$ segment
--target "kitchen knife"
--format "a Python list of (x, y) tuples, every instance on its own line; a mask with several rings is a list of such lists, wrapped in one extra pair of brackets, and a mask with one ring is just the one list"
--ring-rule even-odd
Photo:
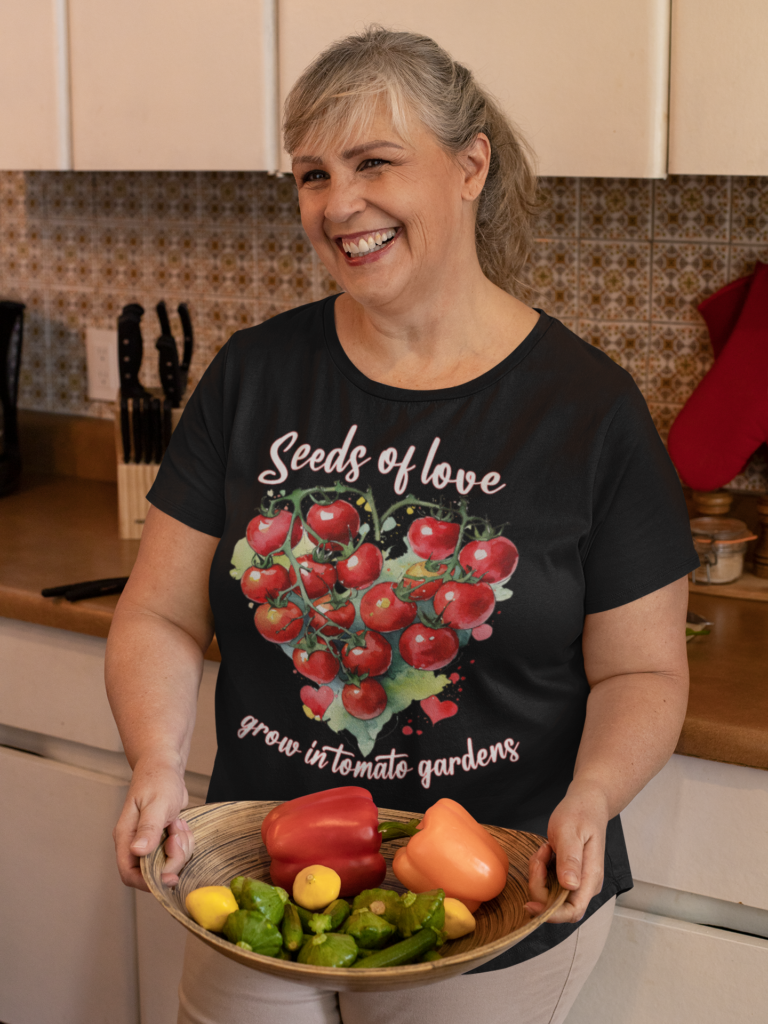
[(159, 464), (162, 458), (163, 450), (163, 427), (162, 420), (161, 403), (159, 398), (153, 397), (151, 400), (151, 408), (150, 413), (152, 437), (152, 457), (150, 461), (154, 463)]
[(169, 446), (172, 430), (172, 403), (165, 397), (162, 407), (162, 452), (164, 453)]
[(143, 398), (138, 396), (131, 399), (132, 413), (132, 430), (134, 462), (138, 464), (142, 461), (144, 432), (143, 427)]
[(141, 415), (143, 442), (143, 459), (144, 463), (152, 463), (154, 456), (154, 443), (152, 419), (152, 398), (148, 393), (142, 400), (142, 411)]
[(88, 597), (101, 596), (121, 592), (127, 582), (128, 577), (116, 577), (46, 588), (41, 591), (42, 597), (64, 597), (69, 601), (77, 601)]
[(120, 424), (124, 458), (124, 461), (127, 465), (131, 460), (131, 429), (128, 405), (128, 399), (125, 394), (121, 393), (120, 406)]
[(180, 303), (177, 310), (182, 326), (184, 337), (184, 345), (182, 362), (180, 368), (180, 388), (181, 392), (180, 397), (185, 393), (187, 387), (188, 377), (188, 373), (193, 353), (194, 345), (194, 339), (190, 315), (188, 307), (186, 303)]
[(162, 300), (157, 304), (156, 309), (161, 329), (161, 335), (155, 344), (159, 354), (159, 374), (164, 394), (174, 408), (179, 408), (181, 397), (181, 388), (178, 352), (175, 340), (171, 333), (169, 320), (165, 304)]
[(144, 310), (138, 303), (125, 305), (118, 320), (118, 352), (121, 394), (126, 397), (132, 398), (145, 393), (143, 386), (138, 382), (143, 352), (143, 342), (140, 323)]

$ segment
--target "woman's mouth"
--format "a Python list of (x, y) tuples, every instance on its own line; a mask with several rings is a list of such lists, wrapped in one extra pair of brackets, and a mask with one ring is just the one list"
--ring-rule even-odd
[(337, 239), (337, 243), (345, 254), (348, 260), (357, 262), (372, 255), (377, 254), (392, 244), (400, 229), (391, 227), (353, 236), (343, 236)]

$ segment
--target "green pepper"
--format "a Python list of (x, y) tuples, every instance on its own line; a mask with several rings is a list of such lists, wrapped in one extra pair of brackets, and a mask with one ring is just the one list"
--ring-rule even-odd
[(329, 967), (349, 967), (357, 960), (358, 951), (355, 941), (351, 936), (335, 933), (323, 933), (315, 936), (305, 943), (300, 952), (298, 958), (298, 963)]
[(332, 902), (329, 906), (324, 909), (323, 913), (330, 916), (331, 920), (331, 926), (330, 931), (340, 931), (341, 927), (348, 917), (350, 913), (350, 907), (346, 900), (339, 898)]
[(285, 905), (276, 888), (270, 884), (246, 877), (243, 881), (238, 902), (241, 909), (246, 910), (258, 911), (274, 924), (278, 925), (282, 919)]
[(361, 909), (354, 912), (349, 918), (344, 927), (345, 933), (352, 936), (360, 948), (375, 949), (381, 949), (395, 933), (395, 926), (382, 917), (366, 909)]
[(253, 951), (268, 956), (275, 956), (282, 946), (282, 937), (278, 928), (262, 914), (257, 911), (241, 909), (230, 914), (225, 923), (223, 931), (226, 938), (231, 942), (237, 944), (243, 942), (248, 944)]
[(283, 944), (286, 949), (292, 952), (298, 950), (303, 943), (303, 930), (300, 918), (296, 907), (290, 903), (286, 903), (284, 915), (281, 925), (281, 930), (283, 938)]
[(332, 921), (331, 916), (325, 913), (313, 913), (309, 920), (309, 928), (311, 932), (317, 935), (326, 932), (332, 931)]
[(398, 932), (406, 939), (427, 926), (439, 930), (443, 928), (445, 921), (445, 913), (444, 904), (445, 894), (441, 888), (417, 894), (409, 892), (402, 897), (400, 912), (397, 923)]
[(353, 911), (367, 909), (384, 918), (391, 924), (397, 925), (401, 907), (401, 894), (395, 891), (381, 888), (366, 889), (355, 897), (352, 906)]

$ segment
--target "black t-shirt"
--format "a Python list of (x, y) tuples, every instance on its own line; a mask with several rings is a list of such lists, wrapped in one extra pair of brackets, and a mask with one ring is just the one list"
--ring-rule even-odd
[[(459, 801), (481, 822), (546, 834), (548, 818), (570, 784), (589, 692), (580, 648), (584, 616), (631, 602), (683, 576), (697, 565), (679, 481), (630, 374), (543, 312), (529, 336), (504, 360), (481, 377), (456, 387), (431, 391), (404, 390), (371, 382), (348, 359), (335, 333), (334, 297), (295, 309), (234, 335), (213, 360), (187, 405), (149, 496), (151, 504), (196, 530), (221, 538), (210, 571), (210, 597), (222, 659), (216, 692), (217, 755), (208, 800), (283, 799), (353, 783), (370, 789), (377, 806), (420, 812), (443, 796)], [(589, 912), (632, 884), (619, 818), (608, 825), (604, 887)], [(481, 970), (509, 966), (558, 944), (575, 926), (546, 926)]]

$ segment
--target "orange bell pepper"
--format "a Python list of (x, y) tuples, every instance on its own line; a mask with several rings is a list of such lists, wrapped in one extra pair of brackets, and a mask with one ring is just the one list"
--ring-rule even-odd
[(446, 895), (460, 900), (473, 913), (480, 904), (497, 896), (505, 886), (509, 868), (508, 858), (499, 843), (456, 801), (444, 797), (429, 808), (406, 846), (396, 852), (393, 862), (393, 870), (399, 881), (413, 892), (422, 892), (441, 887)]

